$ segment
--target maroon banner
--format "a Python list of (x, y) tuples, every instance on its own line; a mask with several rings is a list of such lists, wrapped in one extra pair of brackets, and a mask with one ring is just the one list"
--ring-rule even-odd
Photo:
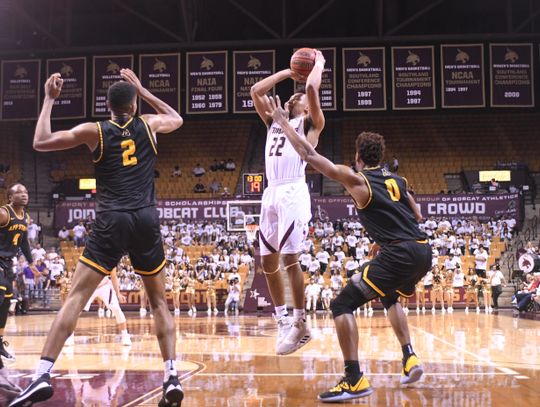
[[(463, 194), (461, 195), (415, 195), (415, 199), (424, 217), (430, 216), (467, 219), (475, 217), (482, 221), (488, 220), (492, 217), (498, 217), (505, 215), (520, 220), (522, 216), (521, 209), (521, 196), (517, 194)], [(156, 203), (160, 219), (165, 220), (183, 220), (187, 222), (227, 220), (226, 200), (218, 199), (198, 199), (184, 200), (161, 199)], [(344, 219), (357, 216), (356, 208), (350, 196), (327, 196), (323, 197), (312, 197), (312, 216), (323, 219), (327, 218), (331, 220)], [(77, 222), (88, 218), (95, 219), (95, 203), (92, 199), (85, 201), (64, 201), (56, 203), (55, 212), (55, 228), (59, 229), (64, 226), (72, 227)]]
[(41, 60), (12, 60), (2, 61), (1, 86), (0, 94), (1, 96), (1, 116), (2, 120), (12, 120), (35, 119), (39, 116), (39, 100), (41, 85), (39, 82), (40, 78)]
[(527, 43), (525, 44), (490, 44), (490, 67), (491, 89), (491, 107), (534, 107), (534, 80), (532, 44)]
[[(165, 102), (178, 112), (180, 112), (180, 53), (173, 53), (171, 54), (148, 54), (140, 55), (139, 60), (139, 78), (143, 86), (156, 96)], [(139, 110), (140, 114), (154, 114), (157, 112), (150, 105), (143, 100), (139, 98)]]
[(386, 85), (385, 62), (385, 47), (378, 47), (374, 48), (343, 48), (343, 111), (369, 110), (386, 110)]
[(465, 44), (449, 45), (441, 45), (441, 84), (442, 108), (458, 108), (485, 107), (484, 69), (483, 56), (483, 44)]
[(92, 105), (92, 115), (96, 117), (109, 117), (109, 110), (106, 105), (107, 93), (109, 87), (115, 82), (121, 80), (120, 71), (123, 68), (133, 69), (133, 55), (115, 55), (111, 56), (93, 56), (93, 82)]
[[(321, 107), (324, 111), (336, 111), (336, 48), (318, 48), (322, 53), (326, 61), (324, 70), (322, 74), (320, 90), (319, 91)], [(305, 83), (301, 83), (294, 81), (294, 92), (305, 92)]]
[(418, 109), (416, 110), (435, 109), (434, 63), (434, 46), (412, 46), (410, 47), (392, 47), (393, 108), (397, 110)]
[(86, 57), (71, 58), (47, 59), (47, 77), (54, 73), (60, 73), (63, 80), (63, 85), (61, 94), (54, 102), (54, 107), (51, 115), (53, 119), (65, 119), (86, 118), (86, 92), (87, 86), (86, 61)]
[[(251, 86), (263, 79), (271, 75), (275, 72), (275, 50), (260, 50), (258, 51), (234, 51), (233, 56), (233, 64), (234, 70), (233, 77), (234, 105), (233, 109), (234, 113), (254, 113), (255, 109), (250, 93)], [(274, 94), (274, 88), (271, 93)]]
[(187, 113), (192, 114), (224, 113), (228, 112), (227, 86), (227, 51), (211, 51), (207, 52), (188, 52), (186, 59), (186, 99), (187, 97), (186, 107)]

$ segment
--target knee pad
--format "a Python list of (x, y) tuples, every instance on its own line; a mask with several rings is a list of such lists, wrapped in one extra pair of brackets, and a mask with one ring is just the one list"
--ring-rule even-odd
[(116, 322), (117, 324), (121, 324), (126, 322), (126, 318), (120, 307), (121, 306), (118, 303), (114, 304), (110, 304), (109, 308), (114, 316), (115, 316)]
[(398, 296), (397, 294), (395, 295), (386, 295), (385, 297), (381, 297), (380, 299), (383, 306), (386, 310), (389, 310), (391, 307), (392, 306), (398, 302)]
[(330, 308), (332, 312), (334, 318), (344, 314), (352, 314), (357, 308), (371, 300), (373, 298), (367, 298), (362, 291), (355, 286), (349, 282), (340, 293), (337, 297), (330, 302)]

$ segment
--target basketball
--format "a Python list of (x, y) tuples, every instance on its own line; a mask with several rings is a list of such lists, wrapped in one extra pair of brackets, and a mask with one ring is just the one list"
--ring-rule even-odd
[(292, 56), (290, 62), (290, 68), (291, 70), (305, 78), (308, 76), (314, 66), (316, 53), (314, 49), (310, 48), (299, 48)]

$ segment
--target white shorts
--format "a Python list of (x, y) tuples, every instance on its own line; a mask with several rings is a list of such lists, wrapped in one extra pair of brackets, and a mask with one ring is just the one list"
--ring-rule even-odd
[(305, 181), (281, 184), (267, 187), (263, 194), (262, 200), (259, 236), (260, 250), (261, 255), (267, 255), (278, 252), (285, 254), (296, 254), (301, 252), (301, 246), (308, 233), (308, 223), (311, 218), (311, 201), (309, 191)]
[(84, 309), (85, 311), (89, 311), (91, 305), (96, 298), (100, 298), (105, 304), (107, 308), (111, 308), (111, 306), (119, 306), (119, 302), (115, 291), (111, 281), (107, 277), (106, 279), (108, 282), (97, 288), (92, 295), (89, 300)]

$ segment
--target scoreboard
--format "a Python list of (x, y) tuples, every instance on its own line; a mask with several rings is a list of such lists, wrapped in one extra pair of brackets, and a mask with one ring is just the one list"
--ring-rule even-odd
[(265, 184), (264, 186), (265, 180), (264, 173), (243, 173), (243, 195), (262, 195), (264, 190)]

